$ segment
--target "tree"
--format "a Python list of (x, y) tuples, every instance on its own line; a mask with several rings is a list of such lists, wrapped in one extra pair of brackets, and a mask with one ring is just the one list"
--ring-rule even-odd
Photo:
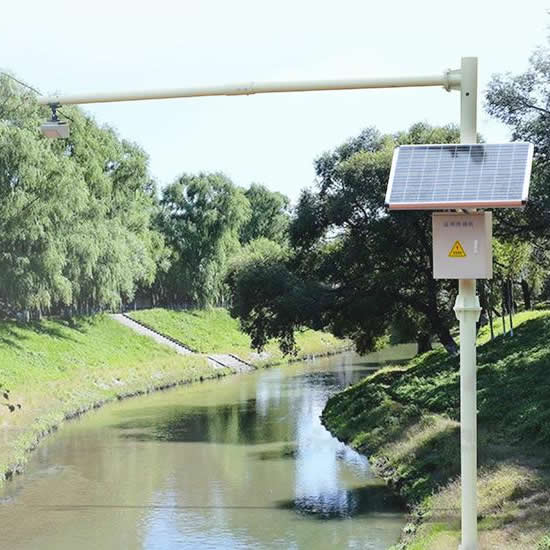
[(302, 326), (327, 327), (336, 334), (353, 338), (359, 351), (371, 349), (378, 338), (388, 330), (394, 321), (409, 313), (407, 319), (416, 324), (416, 332), (425, 347), (430, 335), (437, 335), (442, 344), (452, 353), (456, 353), (457, 347), (449, 331), (454, 319), (450, 306), (455, 292), (454, 284), (433, 279), (431, 244), (431, 216), (423, 212), (399, 212), (389, 215), (383, 206), (394, 146), (401, 144), (422, 143), (450, 143), (459, 141), (459, 131), (453, 126), (435, 128), (425, 124), (415, 124), (409, 131), (393, 135), (382, 135), (371, 128), (318, 159), (315, 164), (318, 181), (316, 190), (307, 190), (302, 193), (290, 229), (290, 239), (293, 252), (289, 260), (248, 268), (243, 275), (243, 282), (233, 286), (235, 303), (247, 303), (237, 312), (246, 331), (255, 336), (255, 342), (263, 342), (268, 335), (282, 335), (286, 347), (293, 343), (291, 333)]
[(131, 299), (138, 284), (151, 284), (155, 276), (157, 258), (164, 245), (161, 236), (150, 228), (153, 210), (152, 182), (148, 172), (148, 159), (139, 147), (121, 140), (109, 128), (100, 128), (77, 108), (68, 108), (72, 129), (69, 140), (49, 141), (39, 133), (39, 122), (48, 116), (48, 109), (38, 106), (32, 93), (5, 75), (0, 80), (0, 306), (8, 315), (27, 310), (38, 316), (44, 311), (60, 311), (64, 309), (88, 312), (98, 309), (118, 307), (123, 300)]
[(250, 204), (242, 190), (233, 184), (230, 179), (222, 174), (201, 174), (195, 176), (185, 174), (172, 184), (164, 189), (160, 203), (161, 209), (159, 224), (168, 242), (174, 250), (172, 265), (166, 276), (165, 288), (169, 297), (177, 301), (189, 301), (200, 307), (211, 305), (222, 300), (224, 296), (224, 277), (228, 259), (239, 247), (239, 232), (250, 216)]
[(535, 150), (528, 204), (523, 211), (499, 210), (495, 212), (498, 223), (495, 233), (505, 241), (515, 238), (528, 243), (530, 248), (529, 259), (521, 275), (521, 286), (525, 304), (527, 308), (531, 307), (532, 298), (543, 286), (543, 280), (548, 278), (548, 251), (550, 240), (550, 48), (538, 48), (531, 57), (528, 70), (519, 75), (503, 74), (493, 76), (486, 93), (486, 108), (489, 113), (511, 128), (513, 140), (533, 142)]
[(501, 235), (522, 234), (523, 238), (532, 237), (550, 236), (550, 188), (548, 183), (550, 179), (550, 49), (540, 48), (531, 56), (529, 69), (525, 73), (515, 76), (509, 74), (493, 76), (486, 93), (486, 104), (487, 112), (512, 128), (512, 139), (532, 142), (535, 147), (534, 161), (528, 202), (524, 212), (500, 209), (496, 214), (500, 223), (498, 230)]
[(254, 240), (262, 237), (283, 245), (287, 241), (288, 235), (288, 229), (290, 221), (290, 200), (284, 195), (278, 192), (272, 192), (264, 186), (259, 184), (253, 183), (245, 192), (245, 196), (249, 200), (251, 212), (250, 218), (243, 225), (240, 232), (241, 243), (246, 244)]
[[(285, 354), (295, 352), (293, 328), (296, 321), (295, 313), (301, 306), (293, 302), (290, 293), (295, 300), (302, 300), (302, 306), (306, 294), (299, 281), (289, 270), (285, 264), (289, 257), (289, 250), (275, 242), (261, 237), (246, 245), (231, 260), (227, 271), (226, 280), (233, 298), (230, 310), (232, 315), (241, 319), (241, 326), (251, 337), (253, 348), (262, 349), (272, 337), (278, 339)], [(272, 310), (277, 310), (277, 316), (272, 318), (270, 323), (263, 323), (262, 319), (268, 316)]]
[(515, 311), (514, 284), (527, 279), (521, 279), (529, 267), (529, 259), (532, 253), (532, 246), (527, 242), (522, 240), (516, 236), (506, 241), (499, 239), (494, 239), (493, 242), (494, 264), (495, 264), (494, 277), (500, 283), (501, 289), (500, 295), (501, 299), (501, 307), (503, 322), (503, 329), (506, 333), (505, 324), (505, 314), (507, 313), (509, 317), (510, 334), (513, 335), (513, 315)]

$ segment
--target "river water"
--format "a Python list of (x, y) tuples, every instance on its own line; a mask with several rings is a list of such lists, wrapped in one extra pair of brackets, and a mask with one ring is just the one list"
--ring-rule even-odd
[(168, 550), (173, 549), (312, 549), (337, 548), (386, 549), (397, 541), (405, 520), (401, 505), (373, 475), (366, 459), (332, 437), (320, 423), (319, 416), (329, 395), (371, 373), (383, 361), (410, 356), (411, 347), (399, 347), (361, 358), (352, 353), (210, 381), (113, 404), (64, 425), (60, 431), (45, 440), (34, 453), (25, 474), (11, 482), (0, 493), (0, 547), (7, 549), (97, 550), (124, 549)]

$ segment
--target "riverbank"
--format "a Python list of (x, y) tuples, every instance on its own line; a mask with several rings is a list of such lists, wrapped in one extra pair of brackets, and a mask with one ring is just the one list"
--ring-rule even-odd
[[(460, 537), (460, 503), (459, 374), (458, 357), (449, 357), (443, 350), (436, 350), (416, 358), (405, 365), (385, 368), (330, 399), (323, 413), (323, 423), (336, 436), (369, 457), (375, 469), (410, 505), (412, 519), (405, 529), (399, 548), (415, 550), (456, 550)], [(550, 347), (547, 342), (550, 331), (550, 311), (522, 313), (516, 316), (515, 337), (500, 336), (490, 343), (486, 327), (480, 333), (478, 353), (478, 415), (479, 509), (480, 549), (550, 549)]]
[(271, 366), (319, 355), (328, 355), (341, 352), (351, 348), (351, 342), (341, 340), (328, 333), (310, 330), (305, 330), (296, 334), (298, 353), (295, 357), (284, 357), (276, 342), (269, 342), (262, 354), (252, 350), (249, 336), (240, 330), (238, 321), (230, 316), (228, 311), (222, 308), (214, 308), (206, 310), (175, 310), (156, 308), (152, 309), (127, 312), (129, 316), (164, 335), (177, 340), (193, 351), (206, 354), (230, 353), (256, 366)]
[(363, 376), (380, 361), (405, 352), (391, 349), (361, 360), (352, 353), (255, 371), (243, 376), (234, 376), (110, 404), (73, 422), (67, 422), (59, 433), (45, 439), (31, 456), (24, 475), (0, 489), (0, 521), (3, 547), (12, 550), (46, 549), (65, 550), (107, 548), (162, 550), (179, 548), (232, 549), (332, 549), (365, 548), (385, 550), (397, 541), (406, 518), (402, 505), (370, 470), (367, 460), (335, 440), (320, 424), (319, 413), (328, 396)]
[[(234, 372), (229, 368), (219, 368), (209, 365), (205, 357), (199, 354), (184, 356), (116, 322), (104, 314), (92, 317), (80, 318), (71, 321), (47, 320), (27, 325), (9, 321), (0, 321), (0, 383), (10, 390), (10, 402), (22, 406), (11, 414), (5, 406), (0, 409), (0, 483), (23, 470), (29, 453), (45, 435), (55, 430), (66, 420), (111, 401), (191, 382), (222, 376)], [(334, 352), (335, 347), (319, 345), (312, 352), (320, 355)]]

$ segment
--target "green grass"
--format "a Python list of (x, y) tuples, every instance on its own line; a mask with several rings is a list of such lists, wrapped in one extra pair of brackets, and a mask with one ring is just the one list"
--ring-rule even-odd
[[(323, 422), (337, 436), (370, 456), (375, 468), (413, 507), (413, 524), (420, 527), (404, 538), (403, 548), (457, 548), (459, 533), (459, 484), (457, 480), (460, 471), (459, 432), (459, 365), (457, 357), (451, 357), (440, 349), (414, 359), (405, 366), (388, 367), (330, 399), (323, 413)], [(489, 342), (488, 326), (480, 330), (478, 354), (478, 415), (479, 505), (482, 548), (536, 548), (546, 534), (550, 512), (550, 382), (550, 315), (548, 311), (518, 313), (514, 318), (515, 336), (498, 336), (494, 342)], [(497, 323), (497, 335), (503, 331)]]
[(151, 363), (166, 364), (185, 364), (184, 358), (178, 355), (168, 348), (157, 344), (151, 339), (139, 335), (105, 316), (75, 319), (72, 323), (56, 320), (46, 320), (28, 325), (23, 325), (7, 321), (0, 323), (0, 360), (2, 381), (12, 386), (34, 384), (64, 378), (74, 371), (85, 367), (90, 376), (97, 370), (107, 366), (113, 369)]
[(0, 441), (0, 481), (6, 472), (16, 470), (25, 462), (27, 451), (35, 446), (42, 436), (56, 427), (67, 417), (117, 398), (189, 381), (220, 375), (226, 371), (216, 371), (200, 356), (182, 356), (144, 336), (140, 335), (105, 316), (77, 319), (70, 323), (62, 321), (47, 320), (29, 325), (6, 321), (0, 322), (0, 382), (11, 391), (11, 401), (22, 405), (21, 410), (11, 413), (4, 407), (0, 408), (0, 421), (4, 434)]
[[(513, 316), (514, 330), (517, 325), (523, 324), (526, 321), (536, 319), (548, 315), (548, 311), (541, 310), (539, 311), (525, 311), (517, 313)], [(490, 328), (488, 324), (479, 329), (477, 341), (479, 346), (480, 345), (490, 341)], [(502, 317), (493, 318), (494, 335), (498, 337), (503, 335), (503, 328)], [(509, 318), (507, 315), (506, 320), (506, 327), (508, 333), (510, 329)]]
[[(181, 383), (227, 374), (231, 369), (213, 369), (202, 356), (183, 356), (145, 336), (141, 335), (103, 315), (69, 321), (47, 320), (25, 325), (10, 321), (0, 321), (0, 383), (11, 390), (11, 403), (21, 403), (23, 409), (10, 413), (6, 407), (0, 408), (0, 423), (3, 433), (0, 443), (0, 485), (6, 473), (20, 470), (27, 458), (28, 451), (34, 448), (43, 436), (57, 427), (67, 418), (111, 400)], [(251, 351), (248, 337), (239, 331), (237, 321), (231, 319), (226, 310), (179, 312), (160, 310), (137, 312), (135, 316), (158, 330), (181, 340), (198, 352), (221, 353), (232, 352), (258, 364), (283, 362), (283, 357), (274, 344), (270, 345), (268, 355), (260, 357)], [(346, 344), (327, 334), (309, 331), (297, 335), (302, 355), (335, 352)]]
[[(207, 310), (189, 310), (181, 311), (161, 309), (156, 309), (136, 311), (128, 314), (133, 318), (146, 324), (161, 333), (175, 338), (192, 349), (204, 353), (232, 353), (246, 360), (256, 363), (271, 363), (283, 361), (283, 357), (276, 343), (271, 341), (266, 348), (263, 358), (257, 355), (250, 345), (250, 338), (240, 330), (238, 320), (232, 318), (226, 309), (214, 308)], [(300, 356), (335, 352), (350, 344), (326, 333), (309, 330), (297, 333), (296, 338)]]

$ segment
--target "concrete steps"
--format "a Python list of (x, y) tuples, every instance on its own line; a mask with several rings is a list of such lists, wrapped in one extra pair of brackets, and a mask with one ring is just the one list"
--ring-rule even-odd
[[(181, 342), (169, 336), (163, 334), (143, 323), (135, 320), (125, 314), (110, 314), (111, 318), (129, 328), (143, 335), (150, 337), (158, 343), (169, 347), (183, 355), (198, 354)], [(209, 364), (215, 368), (223, 368), (228, 367), (238, 372), (242, 372), (254, 370), (254, 366), (244, 361), (232, 354), (212, 354), (207, 356)]]
[(232, 368), (240, 372), (249, 371), (255, 369), (251, 364), (247, 363), (236, 356), (232, 354), (213, 354), (209, 355), (209, 359), (213, 360), (222, 365), (228, 367)]
[(191, 349), (180, 343), (159, 333), (143, 324), (132, 319), (128, 316), (124, 314), (112, 314), (109, 316), (118, 322), (139, 333), (147, 336), (159, 343), (167, 346), (173, 349), (177, 352), (183, 355), (188, 355), (193, 353)]

